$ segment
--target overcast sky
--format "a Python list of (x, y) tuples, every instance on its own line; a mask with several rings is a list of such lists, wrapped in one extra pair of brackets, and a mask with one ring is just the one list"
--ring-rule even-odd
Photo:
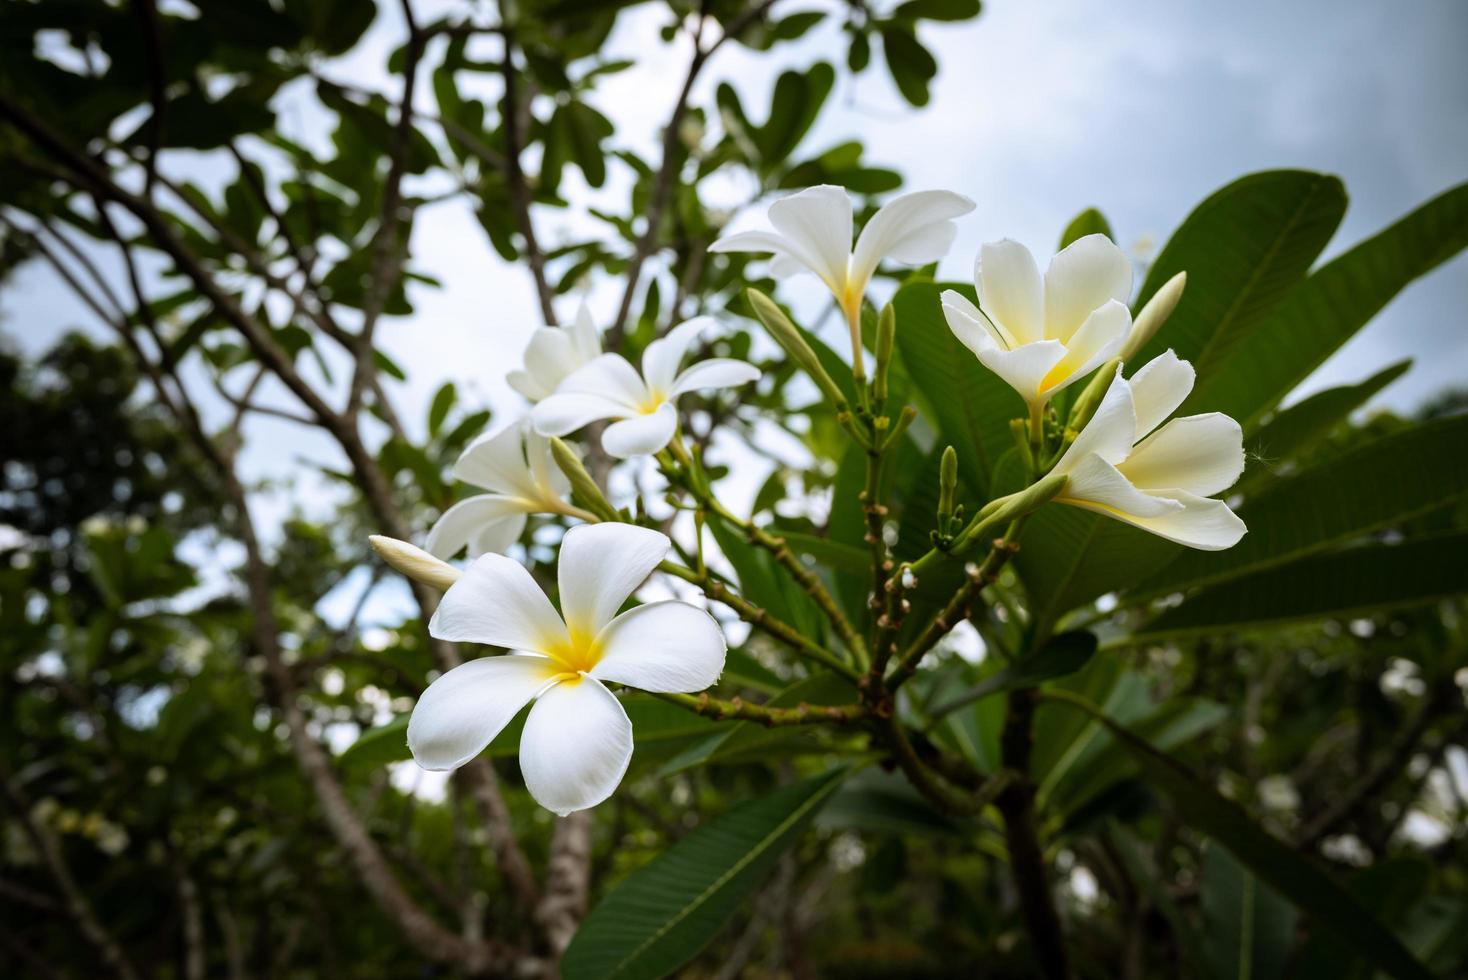
[[(1012, 236), (1044, 256), (1074, 213), (1093, 204), (1106, 212), (1123, 247), (1161, 240), (1209, 192), (1248, 171), (1301, 166), (1339, 174), (1352, 201), (1331, 252), (1338, 251), (1468, 176), (1468, 5), (1459, 1), (1184, 3), (1166, 0), (1118, 2), (992, 0), (974, 23), (923, 27), (942, 67), (928, 108), (913, 111), (898, 99), (883, 68), (843, 82), (805, 148), (814, 152), (853, 136), (866, 142), (868, 160), (903, 171), (911, 188), (948, 188), (976, 200), (942, 271), (966, 278), (980, 242)], [(443, 290), (416, 289), (417, 314), (378, 331), (389, 351), (409, 370), (411, 382), (396, 391), (408, 419), (420, 425), (432, 392), (446, 379), (497, 407), (501, 420), (524, 406), (501, 382), (539, 318), (526, 277), (494, 257), (468, 207), (440, 206), (420, 217), (413, 240), (415, 263), (443, 280)], [(1440, 387), (1468, 381), (1468, 256), (1460, 256), (1408, 290), (1307, 384), (1307, 390), (1358, 379), (1407, 354), (1418, 358), (1412, 373), (1381, 395), (1381, 403), (1409, 409)], [(622, 17), (607, 54), (641, 59), (637, 68), (610, 78), (594, 102), (619, 125), (617, 140), (649, 152), (683, 71), (687, 51), (658, 41), (664, 8), (644, 3)], [(34, 354), (86, 317), (53, 278), (35, 266), (16, 277), (0, 295), (0, 331)], [(702, 97), (725, 78), (736, 83), (753, 115), (762, 116), (773, 77), (781, 67), (844, 59), (844, 37), (833, 23), (770, 56), (728, 46), (702, 80)], [(402, 35), (395, 4), (384, 4), (383, 16), (353, 56), (330, 70), (335, 77), (387, 90), (382, 64)], [(248, 463), (260, 475), (293, 471), (298, 455), (325, 456), (330, 450), (280, 423), (260, 419)], [(281, 125), (303, 140), (326, 137), (318, 118), (287, 95)], [(547, 213), (550, 242), (586, 226), (585, 217)], [(594, 312), (604, 322), (614, 310), (617, 286), (606, 282), (591, 293)], [(785, 0), (786, 11), (823, 5)], [(419, 3), (427, 20), (436, 4)]]

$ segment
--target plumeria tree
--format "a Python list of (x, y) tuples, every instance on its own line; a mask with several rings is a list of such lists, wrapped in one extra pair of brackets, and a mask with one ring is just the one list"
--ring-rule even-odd
[[(686, 66), (649, 155), (633, 149), (598, 107), (598, 87), (625, 66), (602, 53), (627, 4), (558, 2), (458, 8), (433, 20), (403, 1), (385, 89), (347, 78), (342, 62), (375, 19), (372, 3), (196, 3), (190, 5), (13, 4), (0, 58), (0, 200), (7, 260), (47, 268), (116, 343), (58, 349), (69, 413), (15, 368), (15, 417), (34, 421), (6, 477), (6, 524), (22, 530), (4, 577), (6, 855), (0, 902), (65, 929), (3, 930), (5, 964), (100, 963), (116, 974), (400, 973), (426, 961), (465, 976), (738, 976), (764, 947), (792, 975), (1342, 975), (1420, 977), (1462, 966), (1463, 885), (1400, 831), (1463, 732), (1465, 418), (1448, 403), (1418, 419), (1355, 424), (1351, 415), (1404, 368), (1290, 402), (1294, 389), (1407, 285), (1468, 246), (1468, 188), (1458, 187), (1321, 263), (1347, 202), (1335, 177), (1288, 169), (1244, 176), (1201, 203), (1141, 269), (1094, 209), (1077, 216), (1043, 274), (1028, 247), (1004, 238), (981, 247), (972, 284), (934, 279), (975, 203), (947, 189), (909, 191), (854, 144), (807, 145), (838, 72), (824, 61), (779, 75), (767, 110), (750, 114), (733, 84), (706, 85), (725, 50), (776, 50), (825, 22), (841, 25), (843, 73), (871, 71), (874, 45), (901, 96), (920, 107), (936, 68), (917, 31), (977, 15), (978, 3), (946, 0), (785, 10), (783, 3), (666, 4), (661, 37)], [(434, 271), (413, 261), (414, 227), (429, 206), (472, 212), (503, 262), (530, 282), (540, 320), (518, 359), (487, 334), (484, 364), (521, 400), (495, 414), (442, 385), (420, 425), (398, 406), (383, 334), (406, 326)], [(268, 424), (300, 428), (325, 445), (335, 519), (269, 522), (242, 459), (268, 443)], [(411, 586), (412, 613), (369, 635), (359, 624), (388, 574)], [(386, 774), (451, 772), (445, 801), (425, 804)], [(344, 624), (327, 622), (324, 599), (362, 568), (370, 578)], [(292, 99), (329, 124), (329, 147), (276, 124)], [(618, 194), (618, 209), (578, 207), (568, 171)], [(735, 173), (750, 194), (735, 211), (709, 203), (712, 178)], [(97, 366), (143, 395), (85, 400)], [(97, 431), (129, 451), (71, 458)], [(134, 895), (175, 910), (160, 927)], [(1449, 834), (1434, 857), (1462, 856), (1462, 835)]]

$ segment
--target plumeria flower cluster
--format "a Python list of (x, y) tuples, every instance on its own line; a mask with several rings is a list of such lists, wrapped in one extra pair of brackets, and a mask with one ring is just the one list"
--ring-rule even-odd
[(845, 316), (851, 335), (854, 371), (859, 377), (863, 373), (860, 333), (860, 313), (867, 286), (883, 260), (917, 267), (944, 258), (957, 233), (953, 219), (972, 211), (975, 204), (964, 196), (945, 191), (922, 191), (899, 196), (877, 211), (864, 227), (853, 248), (853, 207), (847, 192), (838, 186), (818, 185), (780, 199), (771, 205), (767, 213), (774, 231), (745, 231), (723, 237), (712, 246), (710, 251), (770, 253), (774, 256), (771, 272), (778, 277), (807, 272), (815, 274), (829, 288)]
[(1247, 531), (1244, 524), (1223, 501), (1209, 498), (1233, 486), (1244, 470), (1242, 431), (1236, 420), (1216, 412), (1166, 420), (1191, 393), (1195, 376), (1192, 366), (1169, 350), (1140, 369), (1128, 382), (1118, 366), (1096, 412), (1051, 471), (1067, 476), (1067, 486), (1055, 500), (1115, 518), (1180, 544), (1204, 550), (1222, 550), (1234, 546)]
[[(469, 447), (453, 468), (456, 478), (486, 490), (447, 509), (428, 535), (427, 554), (403, 543), (376, 538), (373, 545), (409, 576), (447, 591), (429, 629), (439, 639), (486, 644), (508, 652), (464, 663), (435, 680), (418, 703), (407, 727), (412, 755), (427, 769), (453, 769), (477, 755), (530, 703), (520, 746), (520, 766), (531, 796), (558, 815), (593, 806), (615, 791), (634, 751), (631, 724), (609, 683), (673, 698), (704, 691), (718, 680), (726, 656), (723, 632), (706, 611), (682, 601), (653, 602), (618, 612), (667, 555), (672, 541), (658, 530), (622, 523), (571, 450), (555, 440), (602, 421), (601, 448), (617, 460), (657, 454), (665, 474), (705, 512), (737, 524), (754, 545), (765, 547), (813, 597), (858, 663), (867, 656), (866, 642), (784, 542), (723, 508), (679, 440), (678, 398), (689, 392), (750, 384), (761, 372), (745, 361), (715, 357), (684, 364), (698, 341), (718, 326), (710, 316), (688, 319), (645, 347), (638, 367), (602, 344), (584, 306), (571, 326), (536, 331), (510, 384), (533, 404), (529, 418)], [(983, 245), (976, 263), (975, 302), (950, 289), (940, 299), (947, 325), (978, 362), (1021, 395), (1030, 418), (1013, 422), (1031, 474), (1027, 489), (988, 503), (960, 535), (942, 529), (954, 515), (955, 449), (945, 453), (935, 550), (907, 567), (947, 558), (939, 551), (967, 547), (1000, 523), (1015, 529), (1032, 510), (1050, 501), (1095, 512), (1189, 547), (1214, 551), (1233, 546), (1247, 530), (1220, 495), (1236, 482), (1244, 466), (1239, 423), (1217, 412), (1170, 419), (1193, 390), (1194, 369), (1169, 350), (1130, 375), (1124, 373), (1177, 303), (1186, 279), (1180, 273), (1156, 292), (1132, 322), (1132, 263), (1105, 235), (1089, 235), (1071, 243), (1052, 259), (1043, 276), (1027, 248), (1008, 240)], [(853, 206), (844, 190), (822, 185), (785, 197), (768, 208), (773, 231), (744, 231), (719, 239), (712, 251), (770, 253), (776, 275), (814, 272), (832, 292), (851, 330), (857, 413), (789, 318), (766, 296), (750, 300), (773, 336), (838, 408), (838, 419), (877, 461), (917, 414), (907, 407), (896, 422), (882, 414), (896, 322), (890, 307), (879, 320), (875, 380), (866, 385), (859, 325), (867, 287), (883, 261), (922, 265), (943, 257), (972, 201), (941, 190), (904, 195), (877, 211), (853, 243)], [(566, 531), (557, 563), (559, 611), (521, 564), (501, 554), (522, 535), (528, 514), (557, 514), (589, 522)], [(859, 676), (815, 640), (789, 627), (778, 636), (826, 666)], [(871, 678), (890, 692), (915, 670), (927, 647), (919, 647), (887, 673), (875, 657)], [(1092, 382), (1070, 405), (1059, 435), (1047, 423), (1055, 394), (1089, 376)], [(667, 569), (730, 600), (722, 583), (704, 578), (701, 547), (697, 571), (674, 564)], [(881, 502), (863, 499), (881, 569)], [(466, 548), (472, 561), (462, 573), (443, 561)], [(744, 608), (739, 615), (768, 629), (767, 611)], [(873, 643), (894, 642), (882, 616)], [(595, 514), (571, 504), (571, 486)], [(711, 703), (703, 696), (685, 703), (703, 711)]]
[(536, 430), (546, 436), (565, 436), (595, 421), (613, 420), (602, 433), (602, 446), (609, 455), (619, 458), (656, 454), (670, 443), (678, 426), (676, 399), (691, 391), (738, 386), (756, 380), (761, 374), (752, 364), (729, 358), (708, 358), (680, 371), (680, 366), (697, 337), (717, 323), (710, 317), (696, 317), (673, 328), (667, 335), (648, 344), (643, 353), (640, 372), (618, 354), (603, 354), (565, 378), (552, 395), (538, 402), (532, 414)]
[(496, 435), (476, 441), (459, 457), (451, 473), (457, 479), (490, 492), (468, 497), (447, 509), (429, 532), (425, 545), (427, 551), (439, 558), (451, 558), (467, 546), (471, 558), (486, 553), (503, 552), (521, 537), (529, 514), (559, 514), (584, 518), (589, 515), (569, 503), (569, 482), (552, 461), (549, 442), (523, 422), (508, 427)]
[(541, 805), (561, 816), (604, 801), (622, 780), (633, 753), (632, 725), (619, 700), (605, 685), (610, 682), (649, 692), (698, 692), (714, 684), (725, 665), (726, 643), (721, 629), (707, 612), (678, 599), (650, 603), (617, 612), (669, 552), (670, 539), (657, 531), (624, 523), (578, 526), (565, 533), (557, 567), (560, 613), (522, 565), (502, 555), (483, 554), (449, 587), (428, 628), (435, 638), (503, 647), (508, 653), (471, 660), (445, 673), (431, 684), (411, 713), (407, 736), (414, 758), (427, 770), (454, 770), (480, 754), (526, 704), (533, 702), (520, 739), (520, 766), (528, 791)]

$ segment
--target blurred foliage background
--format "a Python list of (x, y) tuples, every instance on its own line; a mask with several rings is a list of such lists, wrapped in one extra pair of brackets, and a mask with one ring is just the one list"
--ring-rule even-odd
[[(978, 0), (910, 0), (901, 4), (666, 3), (662, 40), (683, 64), (654, 152), (634, 153), (597, 105), (598, 84), (629, 66), (600, 52), (627, 3), (567, 0), (453, 6), (431, 18), (407, 5), (381, 91), (333, 80), (379, 12), (370, 0), (12, 1), (0, 8), (0, 255), (5, 271), (47, 265), (105, 330), (69, 334), (36, 359), (0, 351), (0, 780), (0, 971), (7, 976), (550, 976), (587, 911), (633, 871), (735, 805), (792, 784), (853, 747), (826, 735), (771, 736), (631, 703), (639, 743), (629, 779), (606, 806), (557, 822), (519, 786), (512, 731), (445, 784), (427, 784), (406, 759), (400, 720), (429, 680), (459, 656), (423, 630), (434, 596), (405, 590), (368, 555), (367, 533), (414, 539), (461, 491), (444, 474), (460, 450), (502, 420), (476, 395), (440, 386), (422, 418), (404, 419), (389, 393), (403, 372), (378, 344), (377, 329), (413, 316), (412, 291), (437, 283), (408, 247), (421, 213), (450, 201), (471, 211), (496, 253), (526, 270), (544, 321), (554, 324), (588, 281), (612, 284), (605, 344), (629, 353), (696, 311), (736, 313), (713, 351), (760, 362), (767, 380), (740, 400), (701, 399), (689, 414), (692, 440), (724, 449), (719, 476), (753, 458), (770, 470), (751, 511), (836, 567), (859, 516), (840, 430), (744, 316), (743, 286), (774, 287), (757, 262), (705, 253), (730, 216), (729, 186), (748, 202), (776, 190), (832, 182), (876, 199), (903, 181), (858, 142), (812, 146), (808, 136), (842, 76), (884, 72), (910, 107), (924, 106), (939, 65), (920, 38), (980, 15)], [(1186, 267), (1190, 293), (1158, 347), (1191, 345), (1209, 398), (1246, 420), (1253, 460), (1240, 489), (1259, 548), (1226, 567), (1188, 558), (1116, 579), (1132, 538), (1079, 547), (1063, 520), (1024, 560), (1071, 560), (1063, 588), (1030, 587), (1030, 615), (1095, 631), (1101, 651), (1053, 683), (1098, 703), (1343, 887), (1435, 975), (1468, 973), (1468, 761), (1464, 395), (1446, 391), (1413, 413), (1359, 412), (1405, 365), (1278, 409), (1279, 401), (1402, 288), (1468, 245), (1468, 203), (1459, 187), (1306, 280), (1346, 208), (1339, 181), (1282, 170), (1239, 181), (1203, 203), (1158, 257), (1147, 282)], [(1038, 709), (1032, 767), (1041, 837), (1074, 976), (1370, 977), (1374, 968), (1217, 842), (1098, 724), (1049, 704)], [(1047, 959), (1025, 927), (996, 819), (941, 813), (880, 765), (845, 782), (682, 971), (693, 977), (1025, 977)], [(905, 380), (930, 429), (899, 469), (903, 547), (924, 547), (938, 452), (972, 409), (949, 376), (960, 368), (923, 322), (932, 269), (914, 272), (898, 295)], [(947, 646), (902, 707), (935, 741), (988, 773), (999, 765), (1003, 697), (933, 714), (951, 693), (999, 683), (973, 632)], [(239, 455), (258, 420), (311, 431), (330, 459), (299, 476), (312, 507), (280, 506), (281, 489), (241, 474)], [(744, 96), (735, 78), (692, 96), (727, 46), (765, 53), (835, 21), (843, 44), (802, 70), (781, 71), (767, 103)], [(764, 700), (803, 680), (768, 644), (733, 627), (728, 692)], [(720, 539), (741, 588), (805, 626), (806, 612), (753, 553)], [(307, 100), (324, 137), (308, 147), (281, 134), (277, 114), (287, 98)], [(522, 541), (527, 559), (547, 559), (559, 525), (538, 519)], [(584, 211), (583, 235), (542, 239), (542, 218)], [(965, 464), (968, 500), (994, 496), (1002, 475)], [(467, 357), (500, 375), (519, 359), (490, 341)], [(1016, 626), (1002, 607), (976, 628), (998, 649)], [(585, 209), (585, 188), (606, 188), (619, 206)], [(1064, 234), (1107, 226), (1094, 212)]]

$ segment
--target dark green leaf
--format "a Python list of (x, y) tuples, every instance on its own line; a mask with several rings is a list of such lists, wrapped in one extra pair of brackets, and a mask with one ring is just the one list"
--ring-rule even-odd
[(690, 834), (616, 887), (584, 921), (562, 959), (561, 974), (567, 980), (651, 980), (668, 975), (693, 958), (717, 933), (840, 784), (846, 770), (834, 770), (741, 805)]
[(1093, 207), (1083, 211), (1073, 219), (1062, 234), (1059, 246), (1062, 250), (1078, 239), (1093, 234), (1101, 234), (1114, 241), (1114, 237), (1110, 224), (1101, 212)]
[(1215, 839), (1264, 882), (1310, 916), (1319, 928), (1330, 931), (1338, 941), (1399, 980), (1430, 980), (1430, 975), (1394, 935), (1309, 859), (1259, 827), (1239, 805), (1220, 795), (1186, 768), (1092, 707), (1084, 710), (1103, 724), (1139, 765), (1150, 786), (1164, 794), (1187, 824)]
[(1468, 246), (1468, 187), (1467, 183), (1450, 190), (1318, 270), (1291, 292), (1257, 329), (1206, 370), (1199, 364), (1199, 384), (1179, 412), (1221, 411), (1239, 420), (1249, 432), (1260, 418), (1351, 337), (1406, 286)]
[(1164, 612), (1136, 632), (1139, 643), (1176, 635), (1274, 627), (1286, 623), (1329, 617), (1352, 617), (1376, 610), (1421, 604), (1468, 592), (1468, 533), (1456, 532), (1392, 544), (1372, 544), (1308, 557), (1219, 584)]
[(1203, 379), (1303, 277), (1331, 237), (1344, 214), (1347, 195), (1336, 177), (1303, 171), (1281, 170), (1252, 174), (1223, 187), (1198, 206), (1173, 235), (1150, 270), (1137, 301), (1138, 311), (1171, 277), (1184, 270), (1188, 276), (1186, 288), (1172, 315), (1134, 360), (1141, 365), (1171, 347), (1183, 359), (1191, 361)]

